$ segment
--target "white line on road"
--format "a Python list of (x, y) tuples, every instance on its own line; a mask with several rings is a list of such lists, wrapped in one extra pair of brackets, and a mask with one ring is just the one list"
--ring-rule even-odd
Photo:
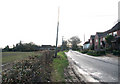
[(90, 74), (84, 71), (77, 66), (76, 67), (77, 69), (81, 75), (83, 75), (87, 83), (88, 82), (99, 82), (99, 81), (94, 79), (94, 78), (90, 76)]

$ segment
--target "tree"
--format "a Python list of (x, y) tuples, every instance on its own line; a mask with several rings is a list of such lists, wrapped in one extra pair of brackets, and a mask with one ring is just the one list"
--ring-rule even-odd
[(9, 46), (8, 45), (2, 50), (5, 51), (9, 51)]
[(105, 39), (106, 39), (106, 43), (108, 44), (110, 49), (112, 49), (112, 41), (114, 38), (115, 37), (111, 35), (107, 35)]
[(67, 41), (63, 41), (62, 46), (63, 51), (64, 50), (68, 49), (67, 45)]
[(72, 37), (67, 41), (72, 44), (72, 49), (74, 50), (78, 50), (78, 44), (81, 43), (80, 38), (78, 36), (74, 36)]
[(110, 46), (112, 42), (111, 41), (115, 38), (111, 35), (107, 35), (105, 39), (106, 39), (106, 41)]

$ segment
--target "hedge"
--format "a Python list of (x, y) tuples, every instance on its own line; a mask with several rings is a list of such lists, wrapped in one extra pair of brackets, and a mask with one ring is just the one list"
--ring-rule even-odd
[(105, 55), (106, 54), (105, 51), (99, 51), (89, 50), (87, 53), (88, 55), (97, 56)]

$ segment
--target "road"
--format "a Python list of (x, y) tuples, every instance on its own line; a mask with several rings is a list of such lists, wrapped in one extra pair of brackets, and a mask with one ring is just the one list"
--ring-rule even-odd
[[(70, 51), (65, 54), (74, 61), (79, 68), (81, 71), (82, 69), (81, 75), (84, 71), (84, 75), (85, 73), (87, 74), (86, 78), (87, 78), (89, 74), (89, 79), (90, 77), (100, 82), (118, 82), (118, 67), (119, 65), (120, 66), (119, 64), (118, 66), (118, 60), (117, 58), (108, 57), (102, 56), (104, 57), (98, 57), (90, 56), (85, 54), (79, 53), (80, 52), (70, 50)], [(92, 81), (87, 81), (90, 82)]]

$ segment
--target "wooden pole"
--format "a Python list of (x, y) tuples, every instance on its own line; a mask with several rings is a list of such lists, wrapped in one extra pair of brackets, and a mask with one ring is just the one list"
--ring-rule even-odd
[(59, 25), (59, 6), (58, 9), (58, 17), (57, 28), (57, 32), (56, 39), (56, 43), (55, 56), (54, 55), (55, 59), (57, 56), (57, 52), (58, 48), (57, 47), (58, 41), (58, 37)]

